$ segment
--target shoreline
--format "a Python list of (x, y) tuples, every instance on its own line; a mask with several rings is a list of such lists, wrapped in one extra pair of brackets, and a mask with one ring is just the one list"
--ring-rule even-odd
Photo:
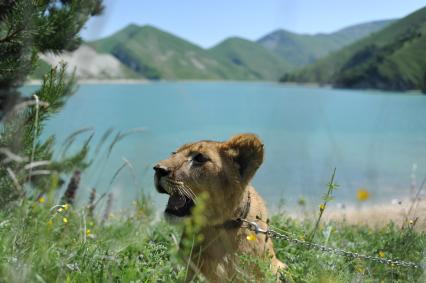
[[(159, 83), (249, 83), (247, 84), (254, 83), (252, 84), (261, 83), (269, 84), (286, 85), (298, 85), (305, 86), (305, 84), (284, 84), (274, 81), (262, 81), (228, 80), (170, 80), (158, 80), (136, 79), (81, 79), (77, 79), (77, 84), (147, 84), (154, 83), (152, 84)], [(27, 81), (24, 85), (41, 85), (42, 80), (36, 79), (32, 79)], [(314, 86), (310, 84), (306, 84), (306, 86)]]
[[(77, 84), (146, 84), (151, 82), (151, 81), (143, 79), (114, 79), (108, 80), (96, 79), (92, 79), (82, 80), (76, 79)], [(28, 80), (24, 85), (36, 86), (42, 84), (42, 80), (38, 80), (34, 79), (35, 80)]]
[[(343, 222), (352, 225), (365, 225), (374, 228), (381, 228), (391, 222), (395, 223), (398, 227), (413, 225), (415, 230), (426, 231), (426, 198), (421, 198), (415, 204), (409, 199), (402, 200), (401, 203), (390, 203), (360, 204), (358, 205), (352, 204), (346, 207), (341, 207), (331, 206), (325, 209), (322, 219), (322, 223), (339, 222)], [(300, 207), (284, 214), (298, 220), (315, 219), (318, 217), (318, 210), (307, 207)]]
[[(257, 83), (272, 84), (280, 86), (287, 86), (300, 87), (313, 88), (332, 89), (336, 90), (359, 91), (373, 91), (391, 93), (400, 93), (412, 95), (424, 95), (421, 90), (412, 90), (396, 91), (392, 90), (372, 89), (364, 89), (342, 88), (333, 88), (331, 84), (308, 83), (286, 82), (283, 83), (278, 81), (258, 80), (259, 81), (253, 80), (201, 80), (192, 79), (184, 80), (158, 80), (136, 79), (77, 79), (77, 84), (82, 85), (110, 84), (135, 84), (168, 83), (230, 83), (228, 84), (237, 83), (255, 84)], [(29, 86), (34, 86), (41, 85), (42, 80), (38, 79), (30, 79), (23, 84)]]

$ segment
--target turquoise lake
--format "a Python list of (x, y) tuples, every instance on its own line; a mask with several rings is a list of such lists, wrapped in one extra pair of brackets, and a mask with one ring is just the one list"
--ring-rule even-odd
[[(333, 89), (283, 85), (272, 83), (206, 82), (160, 82), (137, 84), (93, 84), (81, 85), (75, 95), (70, 98), (64, 109), (47, 123), (45, 135), (54, 134), (57, 138), (57, 156), (60, 156), (61, 145), (69, 134), (84, 128), (92, 127), (96, 133), (92, 143), (93, 152), (102, 136), (111, 126), (115, 131), (98, 154), (92, 167), (84, 173), (78, 198), (81, 203), (87, 202), (89, 191), (93, 186), (101, 193), (107, 191), (113, 192), (117, 209), (129, 207), (142, 188), (153, 197), (154, 204), (162, 209), (167, 198), (154, 192), (152, 166), (159, 160), (166, 158), (181, 144), (202, 139), (224, 140), (237, 133), (252, 132), (260, 136), (265, 145), (266, 154), (265, 161), (253, 180), (253, 184), (272, 207), (283, 199), (291, 207), (301, 195), (311, 203), (319, 203), (334, 167), (337, 168), (336, 181), (340, 186), (335, 195), (335, 202), (347, 203), (356, 202), (356, 189), (365, 188), (373, 194), (369, 202), (387, 201), (408, 196), (412, 179), (413, 166), (418, 168), (416, 172), (417, 183), (421, 182), (426, 173), (426, 96), (419, 95), (370, 91), (338, 90)], [(135, 133), (118, 142), (107, 160), (106, 149), (118, 131), (124, 132), (135, 128), (144, 128), (143, 132)], [(124, 168), (110, 186), (114, 173), (123, 163), (123, 157), (129, 161), (134, 169)], [(91, 133), (86, 132), (79, 136), (73, 148), (77, 148)], [(35, 86), (24, 87), (24, 92), (29, 93)]]

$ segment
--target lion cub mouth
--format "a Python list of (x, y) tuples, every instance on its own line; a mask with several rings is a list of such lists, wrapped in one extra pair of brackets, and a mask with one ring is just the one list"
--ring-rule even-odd
[(179, 217), (183, 217), (191, 215), (191, 210), (194, 205), (195, 205), (193, 200), (184, 195), (179, 193), (180, 192), (175, 192), (171, 194), (170, 195), (166, 208), (165, 212), (168, 214), (173, 215)]
[[(185, 194), (179, 187), (180, 184), (169, 179), (164, 177), (161, 177), (156, 174), (155, 177), (155, 184), (158, 192), (170, 195), (169, 197), (165, 211), (166, 214), (173, 216), (179, 217), (183, 217), (191, 215), (191, 211), (195, 204), (194, 200)], [(183, 190), (187, 192), (189, 190)]]

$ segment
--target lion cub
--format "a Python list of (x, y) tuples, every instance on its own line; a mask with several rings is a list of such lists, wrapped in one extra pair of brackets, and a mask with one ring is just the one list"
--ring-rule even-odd
[[(207, 193), (208, 197), (203, 212), (207, 222), (200, 232), (203, 240), (193, 249), (190, 266), (193, 272), (200, 272), (211, 282), (221, 282), (245, 277), (239, 266), (239, 255), (244, 254), (256, 257), (271, 258), (271, 269), (275, 272), (286, 266), (276, 258), (271, 239), (267, 239), (264, 234), (258, 234), (255, 239), (248, 241), (246, 236), (253, 235), (251, 231), (244, 227), (241, 218), (257, 222), (261, 228), (266, 228), (267, 214), (264, 201), (249, 183), (263, 161), (264, 152), (263, 145), (257, 136), (253, 134), (242, 134), (233, 137), (229, 140), (224, 142), (204, 141), (183, 145), (167, 159), (159, 162), (154, 168), (155, 172), (155, 185), (158, 192), (170, 195), (165, 211), (166, 215), (180, 218), (191, 216), (192, 207), (196, 206), (197, 197), (202, 193)], [(254, 275), (257, 268), (252, 268)]]

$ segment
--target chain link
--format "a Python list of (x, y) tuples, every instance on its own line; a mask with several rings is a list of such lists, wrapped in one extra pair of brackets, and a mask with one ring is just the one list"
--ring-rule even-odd
[(413, 268), (419, 269), (422, 267), (415, 263), (399, 260), (388, 259), (380, 257), (374, 256), (370, 256), (353, 252), (348, 251), (338, 248), (333, 248), (328, 246), (315, 243), (295, 238), (285, 234), (281, 233), (269, 228), (265, 230), (260, 228), (256, 222), (251, 222), (243, 219), (243, 222), (247, 224), (245, 227), (257, 234), (264, 234), (271, 238), (282, 239), (294, 244), (303, 246), (308, 248), (330, 253), (355, 259), (356, 258), (373, 261), (379, 263), (394, 266), (408, 267)]

